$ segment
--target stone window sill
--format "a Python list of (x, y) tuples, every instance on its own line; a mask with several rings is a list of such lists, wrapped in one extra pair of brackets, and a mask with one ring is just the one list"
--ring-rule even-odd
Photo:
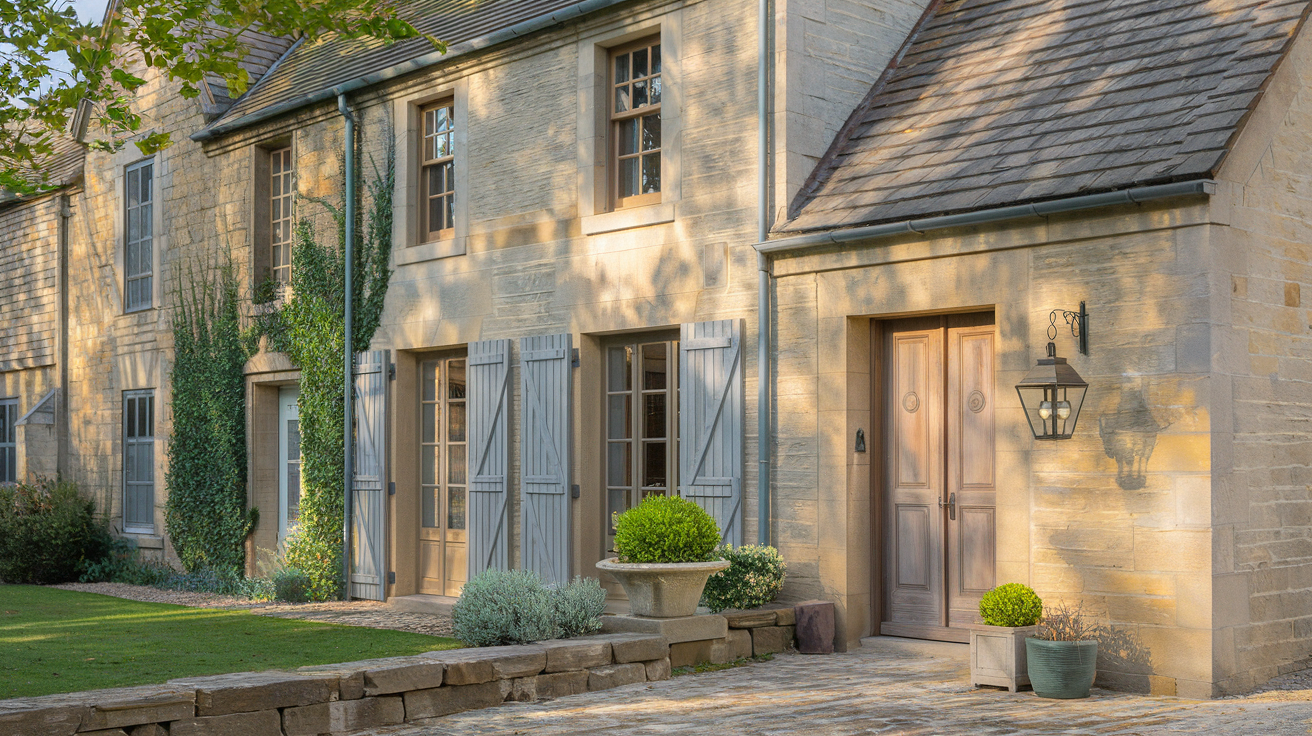
[(124, 536), (135, 542), (137, 547), (141, 549), (163, 549), (163, 538), (152, 533), (148, 532), (140, 532), (129, 530), (124, 533)]
[(451, 239), (422, 244), (401, 249), (393, 249), (392, 253), (395, 267), (467, 254), (466, 237), (457, 237)]
[(660, 203), (582, 217), (582, 229), (585, 235), (593, 235), (630, 229), (670, 223), (675, 220), (675, 208), (673, 203)]

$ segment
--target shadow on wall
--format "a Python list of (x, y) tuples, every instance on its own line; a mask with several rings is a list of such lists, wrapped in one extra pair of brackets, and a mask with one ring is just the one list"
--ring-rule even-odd
[(1171, 425), (1159, 425), (1148, 407), (1142, 390), (1126, 390), (1121, 395), (1119, 407), (1117, 412), (1099, 417), (1099, 430), (1105, 454), (1117, 463), (1117, 483), (1123, 490), (1140, 490), (1145, 487), (1147, 465), (1154, 449), (1158, 434)]
[(1095, 638), (1099, 641), (1097, 659), (1097, 678), (1096, 683), (1099, 687), (1128, 692), (1147, 693), (1151, 691), (1149, 676), (1153, 674), (1150, 653), (1140, 640), (1135, 628), (1120, 628), (1108, 625), (1098, 627)]

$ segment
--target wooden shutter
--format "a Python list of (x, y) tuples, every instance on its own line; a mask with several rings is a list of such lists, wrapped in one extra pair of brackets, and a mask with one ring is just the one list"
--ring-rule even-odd
[(570, 581), (570, 477), (572, 354), (571, 334), (520, 338), (520, 365), (522, 408), (520, 414), (521, 467), (521, 498), (523, 509), (522, 540), (523, 568), (537, 572), (547, 584), (564, 584)]
[(386, 564), (385, 531), (387, 469), (386, 435), (389, 354), (386, 350), (358, 353), (354, 373), (354, 448), (352, 482), (352, 524), (350, 580), (350, 597), (384, 601)]
[(507, 546), (508, 531), (507, 506), (508, 502), (510, 381), (510, 340), (486, 340), (469, 344), (467, 391), (469, 446), (468, 527), (468, 579), (487, 569), (507, 569), (509, 560)]
[(720, 524), (723, 541), (737, 546), (742, 543), (742, 488), (743, 468), (744, 382), (741, 352), (742, 320), (722, 320), (682, 325), (680, 347), (679, 420), (680, 424), (679, 465), (680, 495), (697, 503)]

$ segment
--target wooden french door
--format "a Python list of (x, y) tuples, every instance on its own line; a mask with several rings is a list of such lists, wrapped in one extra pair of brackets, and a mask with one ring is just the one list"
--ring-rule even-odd
[(466, 358), (462, 355), (422, 361), (420, 373), (420, 470), (421, 516), (419, 523), (418, 579), (421, 593), (458, 597), (467, 577), (467, 441)]
[(882, 634), (968, 642), (968, 628), (976, 623), (979, 597), (995, 585), (995, 451), (994, 420), (996, 331), (991, 313), (905, 319), (883, 323), (882, 388), (884, 463)]

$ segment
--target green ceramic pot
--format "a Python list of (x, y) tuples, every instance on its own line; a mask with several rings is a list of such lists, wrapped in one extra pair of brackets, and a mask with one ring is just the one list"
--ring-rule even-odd
[(1036, 695), (1047, 698), (1072, 699), (1088, 697), (1096, 674), (1097, 640), (1071, 641), (1052, 641), (1028, 638), (1026, 642), (1026, 656), (1029, 680)]

